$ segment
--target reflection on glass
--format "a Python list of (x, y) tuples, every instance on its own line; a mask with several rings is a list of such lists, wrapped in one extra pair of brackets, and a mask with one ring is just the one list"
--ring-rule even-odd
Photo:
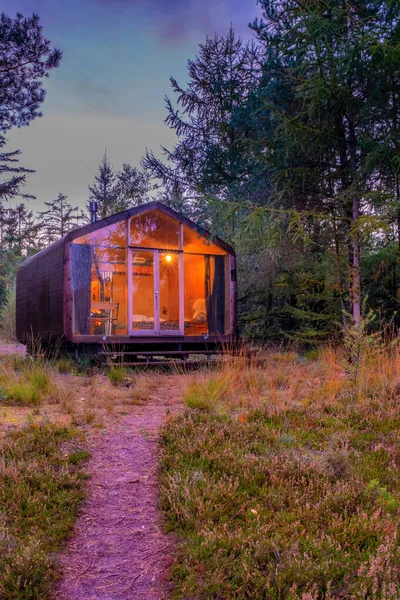
[(127, 334), (127, 301), (126, 278), (126, 249), (121, 249), (96, 247), (94, 244), (84, 243), (80, 240), (79, 244), (72, 244), (72, 283), (74, 298), (74, 335), (97, 335), (106, 336)]
[(170, 330), (179, 330), (179, 254), (159, 253), (159, 260), (160, 292), (159, 296), (160, 312), (160, 329), (165, 331)]
[(124, 220), (97, 230), (74, 240), (74, 244), (90, 244), (97, 247), (110, 248), (115, 248), (119, 249), (127, 247), (127, 221)]
[(152, 210), (142, 214), (131, 218), (130, 225), (130, 245), (161, 249), (170, 249), (175, 250), (179, 249), (179, 230), (180, 226), (178, 222), (158, 210)]
[(202, 254), (221, 255), (225, 255), (227, 254), (224, 250), (200, 235), (193, 230), (183, 225), (184, 252), (189, 253)]
[(132, 330), (154, 330), (154, 305), (155, 301), (154, 286), (154, 253), (150, 251), (137, 251), (132, 253)]
[(210, 334), (224, 334), (227, 327), (226, 323), (229, 316), (226, 310), (225, 275), (225, 257), (193, 254), (184, 254), (184, 304), (185, 326), (185, 335), (192, 336)]

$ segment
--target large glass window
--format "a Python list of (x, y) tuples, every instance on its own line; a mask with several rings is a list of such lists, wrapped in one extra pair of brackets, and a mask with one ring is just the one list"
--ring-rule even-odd
[(125, 249), (127, 245), (127, 221), (124, 220), (92, 232), (73, 241), (76, 244), (89, 244), (96, 247), (116, 248)]
[(74, 300), (74, 314), (73, 329), (75, 335), (85, 335), (118, 336), (127, 335), (127, 280), (126, 257), (127, 221), (122, 221), (76, 239), (72, 245), (72, 285)]
[(216, 256), (189, 254), (184, 254), (184, 304), (185, 326), (185, 335), (225, 334), (228, 326), (226, 322), (227, 318), (226, 309), (225, 260), (225, 256)]
[(142, 214), (131, 218), (130, 223), (130, 246), (136, 246), (149, 248), (178, 250), (180, 246), (179, 236), (180, 226), (179, 222), (171, 218), (158, 210), (152, 210)]
[[(142, 330), (162, 335), (173, 335), (183, 331), (185, 336), (201, 336), (227, 333), (229, 329), (229, 272), (226, 252), (192, 230), (158, 210), (153, 210), (132, 218), (98, 230), (77, 239), (72, 243), (72, 286), (74, 303), (73, 329), (74, 335), (117, 336), (141, 335)], [(179, 271), (183, 263), (183, 274)], [(180, 241), (181, 230), (184, 237)]]

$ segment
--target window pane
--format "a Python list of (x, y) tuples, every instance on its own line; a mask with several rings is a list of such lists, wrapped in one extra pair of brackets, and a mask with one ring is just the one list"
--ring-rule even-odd
[(127, 248), (127, 221), (125, 220), (106, 227), (105, 227), (74, 240), (74, 244), (90, 244), (97, 247)]
[(154, 330), (154, 253), (150, 251), (140, 251), (132, 253), (132, 330)]
[(183, 225), (184, 248), (184, 252), (191, 253), (203, 254), (222, 255), (226, 255), (226, 252), (222, 249), (205, 238), (201, 236), (191, 229)]
[(152, 210), (142, 214), (131, 218), (130, 223), (130, 245), (161, 249), (170, 249), (179, 250), (179, 222), (166, 215), (160, 211), (156, 210)]
[(83, 335), (118, 336), (127, 334), (127, 302), (126, 279), (126, 250), (114, 248), (107, 249), (90, 244), (83, 244), (81, 240), (79, 244), (72, 244), (72, 280), (74, 299), (74, 335)]
[(185, 326), (185, 335), (225, 334), (228, 328), (227, 324), (229, 320), (229, 310), (227, 310), (225, 272), (225, 256), (214, 256), (190, 254), (184, 254), (184, 304)]
[(205, 278), (205, 256), (199, 255), (184, 254), (184, 316), (185, 326), (184, 333), (189, 336), (204, 335), (208, 332), (206, 297)]
[(208, 329), (210, 334), (225, 334), (225, 259), (221, 256), (205, 256), (205, 281), (207, 304)]
[(160, 293), (159, 301), (160, 305), (160, 330), (179, 330), (179, 254), (175, 253), (159, 253)]

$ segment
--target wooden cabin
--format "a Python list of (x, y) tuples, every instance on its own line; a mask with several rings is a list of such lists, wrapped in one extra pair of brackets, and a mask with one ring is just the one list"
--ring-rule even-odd
[(57, 341), (95, 354), (106, 345), (110, 347), (119, 346), (127, 350), (178, 352), (215, 349), (222, 343), (229, 343), (235, 335), (236, 321), (236, 267), (234, 250), (219, 239), (211, 240), (208, 232), (159, 202), (151, 202), (108, 217), (73, 231), (25, 261), (21, 266), (17, 275), (17, 337), (20, 342), (26, 344), (33, 338), (39, 338), (44, 345)]

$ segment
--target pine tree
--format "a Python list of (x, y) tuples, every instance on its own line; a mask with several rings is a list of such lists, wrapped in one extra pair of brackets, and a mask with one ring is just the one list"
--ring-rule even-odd
[[(10, 152), (0, 152), (0, 203), (7, 201), (18, 196), (26, 198), (34, 198), (31, 195), (23, 193), (22, 189), (26, 182), (26, 175), (35, 172), (15, 164), (19, 161), (20, 150)], [(0, 136), (0, 149), (3, 148), (6, 142), (4, 137)]]
[(25, 18), (18, 12), (14, 20), (3, 12), (0, 17), (0, 130), (4, 133), (15, 126), (21, 127), (27, 125), (34, 119), (41, 116), (40, 107), (45, 98), (45, 91), (42, 85), (43, 78), (48, 76), (51, 70), (59, 66), (62, 54), (58, 49), (51, 49), (49, 41), (43, 35), (38, 16), (34, 14), (31, 18)]
[(65, 235), (70, 231), (78, 226), (78, 223), (80, 212), (78, 207), (72, 207), (67, 201), (67, 196), (59, 193), (57, 198), (52, 201), (43, 203), (48, 207), (48, 210), (38, 213), (41, 220), (43, 234), (47, 243), (49, 243)]
[(90, 201), (96, 201), (98, 209), (98, 217), (103, 218), (109, 215), (114, 214), (143, 203), (149, 201), (150, 185), (150, 177), (148, 173), (133, 166), (128, 163), (124, 163), (120, 171), (115, 172), (105, 152), (101, 162), (98, 168), (98, 172), (95, 176), (93, 185), (89, 187), (90, 194), (87, 204), (88, 210)]
[[(42, 85), (43, 78), (48, 76), (51, 69), (58, 67), (61, 59), (61, 52), (57, 49), (51, 49), (49, 41), (43, 37), (38, 15), (34, 15), (30, 18), (24, 18), (19, 12), (14, 20), (2, 12), (0, 16), (0, 149), (4, 148), (6, 141), (4, 134), (15, 126), (19, 127), (27, 125), (34, 119), (41, 116), (40, 107), (45, 97), (45, 91)], [(32, 171), (16, 165), (20, 151), (16, 150), (9, 152), (0, 151), (0, 202), (19, 196), (29, 197), (21, 192), (25, 184), (27, 175)]]
[(114, 212), (124, 211), (128, 208), (142, 204), (149, 200), (150, 185), (149, 176), (146, 172), (139, 169), (133, 166), (128, 163), (124, 163), (122, 168), (116, 175), (116, 194), (117, 198), (115, 206)]
[(260, 63), (261, 57), (258, 47), (252, 42), (245, 44), (241, 39), (236, 37), (231, 27), (226, 37), (216, 36), (200, 45), (200, 50), (196, 59), (188, 61), (189, 82), (186, 88), (180, 86), (174, 78), (170, 79), (173, 91), (177, 98), (176, 105), (166, 97), (167, 117), (165, 123), (175, 131), (178, 137), (178, 142), (172, 150), (163, 149), (166, 162), (158, 160), (153, 153), (147, 153), (144, 164), (154, 177), (160, 179), (165, 185), (175, 182), (179, 183), (188, 189), (189, 194), (211, 194), (230, 199), (240, 193), (243, 197), (247, 182), (255, 175), (248, 162), (243, 131), (239, 131), (232, 121), (234, 113), (247, 104), (260, 78)]
[[(302, 211), (308, 211), (313, 224), (313, 237), (321, 230), (324, 214), (333, 239), (335, 220), (339, 244), (347, 245), (349, 268), (349, 288), (354, 324), (360, 328), (361, 310), (361, 242), (367, 220), (375, 219), (374, 213), (383, 199), (379, 170), (371, 159), (371, 149), (376, 147), (383, 128), (393, 129), (382, 113), (382, 99), (388, 95), (381, 89), (372, 92), (382, 69), (382, 47), (390, 41), (393, 50), (398, 47), (400, 30), (387, 26), (399, 12), (400, 7), (387, 0), (352, 0), (341, 4), (334, 0), (317, 0), (301, 3), (296, 0), (262, 0), (264, 20), (253, 26), (267, 51), (268, 60), (265, 67), (271, 76), (263, 92), (266, 104), (274, 121), (274, 137), (264, 141), (266, 164), (274, 174), (274, 201), (286, 200), (294, 209), (301, 202)], [(393, 60), (387, 81), (397, 76), (398, 63)]]
[(88, 210), (90, 201), (97, 201), (98, 216), (100, 219), (119, 211), (113, 209), (117, 203), (118, 198), (117, 183), (116, 175), (105, 151), (102, 161), (98, 168), (98, 172), (95, 176), (93, 185), (89, 187), (89, 197), (87, 205)]

